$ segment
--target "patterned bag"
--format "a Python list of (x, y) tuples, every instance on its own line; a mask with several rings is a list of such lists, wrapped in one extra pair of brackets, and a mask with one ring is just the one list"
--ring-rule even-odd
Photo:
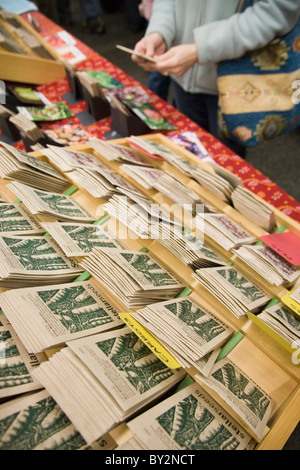
[[(219, 114), (219, 126), (220, 138), (230, 139), (245, 147), (250, 147), (290, 131), (300, 125), (300, 18), (291, 32), (275, 39), (262, 49), (249, 52), (239, 59), (222, 61), (218, 66)], [(248, 1), (242, 3), (241, 11), (253, 3)]]

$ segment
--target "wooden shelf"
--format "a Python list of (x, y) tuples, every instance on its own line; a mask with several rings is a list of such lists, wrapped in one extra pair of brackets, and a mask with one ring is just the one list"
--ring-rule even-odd
[(0, 23), (17, 44), (24, 50), (24, 54), (7, 51), (0, 47), (0, 60), (1, 64), (0, 71), (0, 79), (5, 81), (20, 82), (35, 85), (39, 85), (53, 82), (58, 79), (65, 77), (65, 69), (57, 54), (53, 48), (49, 46), (37, 32), (19, 15), (13, 15), (17, 23), (29, 34), (38, 41), (45, 52), (46, 58), (40, 56), (31, 50), (10, 27), (9, 23), (0, 18)]

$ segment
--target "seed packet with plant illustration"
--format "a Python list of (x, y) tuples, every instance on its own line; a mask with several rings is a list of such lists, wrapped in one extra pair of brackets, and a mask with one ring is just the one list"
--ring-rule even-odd
[(118, 89), (124, 87), (124, 85), (105, 71), (96, 71), (86, 70), (85, 72), (90, 76), (96, 80), (97, 80), (100, 85), (104, 88), (111, 89)]
[(17, 107), (18, 111), (28, 119), (32, 121), (53, 121), (67, 118), (73, 116), (73, 114), (69, 108), (68, 108), (64, 102), (57, 102), (57, 103), (49, 105), (42, 107), (25, 107), (21, 106)]

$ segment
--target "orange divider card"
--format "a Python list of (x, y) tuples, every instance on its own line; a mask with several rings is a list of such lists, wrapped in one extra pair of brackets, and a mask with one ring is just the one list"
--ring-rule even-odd
[(260, 238), (263, 242), (271, 248), (282, 257), (293, 265), (297, 266), (300, 265), (300, 238), (296, 237), (293, 233), (289, 232), (280, 233), (265, 235)]

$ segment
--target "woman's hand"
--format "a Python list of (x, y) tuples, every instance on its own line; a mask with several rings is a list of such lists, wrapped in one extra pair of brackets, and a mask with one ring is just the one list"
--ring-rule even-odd
[[(136, 44), (134, 49), (136, 52), (153, 58), (162, 54), (166, 51), (166, 44), (162, 36), (158, 32), (154, 32), (145, 36)], [(131, 59), (147, 71), (156, 70), (156, 65), (148, 61), (133, 54)]]
[(165, 75), (181, 76), (190, 68), (198, 62), (198, 58), (196, 46), (195, 44), (189, 44), (183, 45), (175, 46), (171, 48), (165, 53), (154, 58), (158, 61), (155, 65), (155, 69)]

